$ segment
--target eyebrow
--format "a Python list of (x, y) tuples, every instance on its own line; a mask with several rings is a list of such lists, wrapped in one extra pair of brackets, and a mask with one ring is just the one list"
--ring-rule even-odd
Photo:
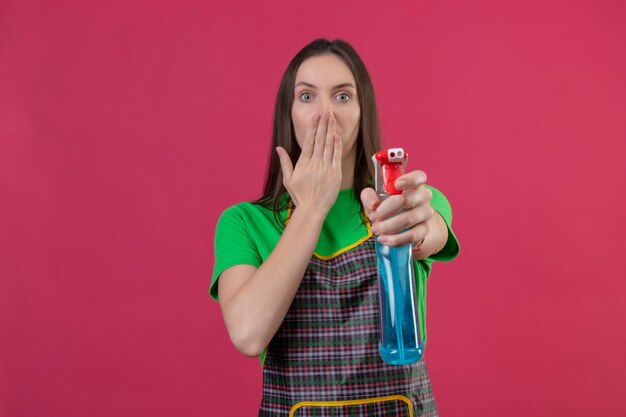
[[(333, 89), (334, 89), (346, 87), (351, 87), (355, 89), (356, 91), (356, 87), (353, 84), (349, 83), (344, 83), (334, 86)], [(304, 81), (301, 81), (295, 85), (296, 87), (300, 85), (304, 85), (309, 87), (312, 88), (316, 89), (318, 88), (314, 85)]]

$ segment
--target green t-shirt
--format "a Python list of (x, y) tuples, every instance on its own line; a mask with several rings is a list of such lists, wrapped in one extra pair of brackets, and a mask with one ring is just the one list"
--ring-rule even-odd
[[(218, 300), (217, 287), (218, 279), (222, 272), (232, 266), (240, 264), (249, 264), (258, 268), (268, 257), (280, 239), (283, 230), (278, 224), (271, 209), (248, 202), (242, 202), (225, 209), (219, 218), (216, 226), (214, 243), (215, 261), (209, 292), (213, 299)], [(353, 187), (339, 191), (337, 199), (325, 219), (314, 254), (321, 259), (330, 259), (372, 237), (368, 227), (362, 225), (359, 211), (364, 210), (355, 195)], [(440, 191), (429, 185), (424, 184), (432, 191), (431, 206), (442, 216), (448, 228), (448, 239), (444, 247), (436, 254), (425, 259), (413, 261), (418, 295), (418, 313), (425, 345), (426, 343), (426, 282), (435, 261), (447, 262), (459, 255), (460, 247), (458, 241), (452, 230), (452, 212), (448, 200)], [(284, 225), (289, 209), (279, 212)], [(281, 200), (282, 202), (289, 196), (286, 192)]]

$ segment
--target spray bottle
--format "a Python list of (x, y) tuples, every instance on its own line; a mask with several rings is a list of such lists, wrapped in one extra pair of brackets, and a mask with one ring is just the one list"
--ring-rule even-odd
[[(386, 362), (393, 365), (407, 365), (418, 361), (423, 356), (423, 346), (417, 311), (417, 302), (415, 278), (412, 262), (412, 244), (397, 247), (393, 247), (380, 243), (376, 237), (376, 247), (379, 281), (380, 325), (380, 336), (379, 349), (382, 359)], [(409, 155), (401, 148), (389, 148), (377, 152), (372, 158), (375, 168), (375, 189), (382, 203), (389, 195), (402, 194), (395, 187), (395, 182), (403, 173)], [(407, 209), (403, 209), (396, 214), (399, 214)]]

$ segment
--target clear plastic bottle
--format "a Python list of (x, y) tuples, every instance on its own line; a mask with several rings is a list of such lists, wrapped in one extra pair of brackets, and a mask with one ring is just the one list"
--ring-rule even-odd
[[(397, 247), (392, 247), (379, 242), (376, 237), (376, 249), (379, 277), (380, 329), (380, 337), (379, 348), (382, 359), (386, 362), (393, 365), (404, 365), (416, 362), (423, 356), (423, 348), (417, 310), (417, 300), (415, 279), (412, 261), (412, 248), (410, 244)], [(397, 178), (403, 174), (408, 155), (402, 148), (389, 148), (376, 153), (372, 158), (376, 169), (375, 188), (382, 202), (392, 194), (402, 194), (394, 185)]]

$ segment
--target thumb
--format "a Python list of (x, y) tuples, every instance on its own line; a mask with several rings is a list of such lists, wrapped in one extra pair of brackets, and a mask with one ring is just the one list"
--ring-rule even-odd
[(293, 167), (292, 162), (290, 158), (286, 152), (282, 147), (279, 146), (275, 148), (280, 160), (281, 167), (283, 175), (283, 182), (290, 183), (291, 178), (293, 171)]
[(367, 214), (371, 221), (375, 221), (374, 211), (380, 203), (380, 199), (378, 195), (374, 189), (370, 187), (365, 187), (362, 191), (360, 195), (361, 200)]

